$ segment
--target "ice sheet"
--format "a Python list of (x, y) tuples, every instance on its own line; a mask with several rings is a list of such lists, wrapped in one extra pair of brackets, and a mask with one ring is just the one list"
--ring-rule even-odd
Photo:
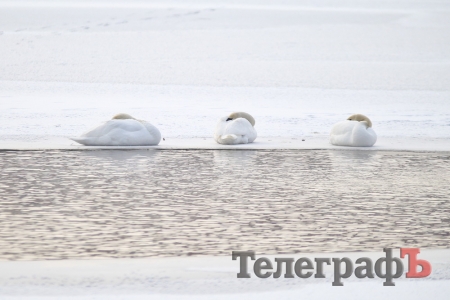
[[(450, 258), (448, 250), (433, 250), (421, 249), (420, 258), (430, 261), (433, 271), (429, 278), (413, 279), (399, 278), (394, 280), (396, 287), (384, 287), (381, 279), (358, 279), (353, 276), (343, 280), (344, 287), (332, 287), (333, 266), (324, 266), (325, 279), (278, 278), (260, 279), (253, 274), (251, 279), (237, 279), (236, 275), (239, 270), (239, 261), (231, 261), (231, 256), (212, 257), (208, 256), (147, 259), (83, 260), (39, 261), (1, 262), (0, 287), (3, 299), (130, 299), (272, 299), (277, 296), (286, 299), (296, 299), (304, 297), (311, 299), (331, 298), (336, 299), (384, 299), (388, 298), (407, 299), (447, 299), (450, 291), (450, 277), (449, 270)], [(303, 257), (313, 259), (319, 257), (349, 257), (354, 263), (358, 257), (368, 257), (375, 261), (385, 254), (381, 252), (325, 253), (303, 253), (292, 255), (263, 255), (257, 252), (257, 257), (268, 256), (272, 262), (275, 257), (292, 257), (296, 259)], [(394, 252), (394, 257), (399, 257), (398, 253)]]
[[(435, 139), (443, 139), (430, 149), (437, 148), (450, 137), (450, 17), (450, 3), (443, 1), (339, 1), (283, 1), (276, 4), (270, 1), (111, 1), (3, 1), (0, 5), (0, 145), (4, 148), (21, 148), (23, 142), (32, 147), (56, 147), (62, 139), (79, 134), (120, 112), (126, 112), (151, 122), (159, 127), (164, 137), (172, 139), (211, 138), (216, 119), (236, 110), (246, 111), (255, 116), (259, 137), (293, 138), (318, 137), (325, 145), (331, 125), (355, 113), (363, 113), (370, 117), (380, 138), (402, 137), (423, 144)], [(200, 146), (193, 140), (192, 148)], [(404, 146), (406, 150), (416, 148)]]

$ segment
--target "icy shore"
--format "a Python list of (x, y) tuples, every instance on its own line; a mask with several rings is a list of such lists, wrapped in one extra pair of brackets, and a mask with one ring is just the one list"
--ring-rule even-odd
[[(331, 298), (336, 299), (384, 299), (388, 298), (411, 299), (447, 299), (450, 292), (450, 250), (430, 250), (422, 249), (419, 257), (430, 261), (434, 270), (429, 277), (418, 279), (407, 279), (403, 277), (395, 280), (396, 287), (384, 287), (382, 279), (358, 279), (353, 276), (343, 280), (344, 287), (335, 287), (331, 286), (333, 270), (331, 266), (325, 266), (325, 279), (302, 279), (298, 278), (260, 279), (253, 276), (249, 279), (237, 279), (236, 275), (239, 271), (239, 262), (231, 260), (231, 256), (212, 257), (208, 256), (146, 259), (85, 260), (38, 261), (23, 262), (0, 262), (0, 288), (2, 292), (2, 299), (14, 300), (72, 299), (219, 299), (271, 299), (276, 296), (285, 299), (296, 299), (300, 298), (315, 299)], [(273, 261), (275, 257), (307, 257), (313, 260), (317, 257), (348, 257), (353, 261), (360, 257), (368, 257), (375, 261), (385, 254), (381, 252), (327, 253), (315, 253), (288, 255), (256, 255), (268, 257)], [(398, 252), (393, 255), (398, 257)]]
[[(0, 149), (90, 149), (74, 142), (69, 139), (109, 119), (118, 112), (125, 112), (150, 122), (159, 128), (165, 140), (156, 149), (344, 149), (349, 147), (338, 147), (328, 144), (328, 134), (333, 124), (356, 112), (363, 112), (371, 118), (379, 138), (374, 147), (361, 149), (376, 150), (450, 151), (450, 91), (396, 91), (295, 88), (291, 87), (220, 87), (162, 86), (126, 84), (69, 83), (22, 82), (0, 81), (2, 101), (1, 114)], [(217, 119), (233, 111), (249, 111), (255, 117), (258, 136), (254, 144), (235, 146), (223, 146), (215, 143), (212, 137)]]

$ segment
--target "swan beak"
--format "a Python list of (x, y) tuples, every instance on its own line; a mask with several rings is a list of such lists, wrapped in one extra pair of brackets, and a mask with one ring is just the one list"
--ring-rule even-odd
[(226, 122), (227, 121), (234, 120), (231, 118), (227, 118)]

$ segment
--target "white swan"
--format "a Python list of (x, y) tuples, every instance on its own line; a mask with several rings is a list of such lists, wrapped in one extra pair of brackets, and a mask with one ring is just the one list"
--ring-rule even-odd
[(116, 115), (110, 120), (99, 126), (81, 135), (80, 137), (72, 138), (71, 139), (78, 143), (88, 146), (141, 146), (158, 145), (161, 139), (161, 135), (159, 130), (156, 127), (145, 121), (135, 119), (129, 115), (121, 113)]
[(217, 124), (214, 136), (215, 141), (220, 144), (232, 145), (239, 144), (243, 144), (252, 143), (256, 139), (257, 135), (255, 128), (254, 130), (255, 121), (253, 117), (249, 114), (244, 112), (234, 112), (228, 116), (220, 119)]
[(356, 114), (351, 116), (345, 121), (340, 122), (335, 124), (331, 130), (330, 139), (330, 143), (334, 145), (341, 146), (370, 147), (374, 145), (377, 139), (377, 136), (375, 132), (372, 128), (372, 123), (369, 118), (361, 114)]

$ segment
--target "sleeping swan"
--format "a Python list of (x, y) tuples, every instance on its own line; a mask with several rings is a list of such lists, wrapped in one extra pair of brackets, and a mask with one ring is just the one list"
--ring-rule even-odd
[(159, 130), (156, 127), (145, 121), (135, 119), (131, 116), (127, 114), (122, 113), (116, 115), (110, 120), (95, 128), (83, 134), (79, 137), (71, 138), (74, 141), (87, 146), (141, 146), (158, 145), (161, 139), (161, 135)]
[(247, 113), (243, 112), (233, 112), (229, 116), (221, 118), (217, 123), (214, 138), (217, 143), (229, 145), (242, 144), (252, 143), (256, 139), (257, 135), (255, 128), (254, 130), (255, 121), (253, 117)]
[(361, 114), (356, 114), (351, 116), (345, 121), (340, 122), (335, 124), (331, 130), (330, 139), (330, 143), (334, 145), (341, 146), (370, 147), (374, 145), (377, 139), (377, 135), (372, 128), (372, 123), (369, 118)]

